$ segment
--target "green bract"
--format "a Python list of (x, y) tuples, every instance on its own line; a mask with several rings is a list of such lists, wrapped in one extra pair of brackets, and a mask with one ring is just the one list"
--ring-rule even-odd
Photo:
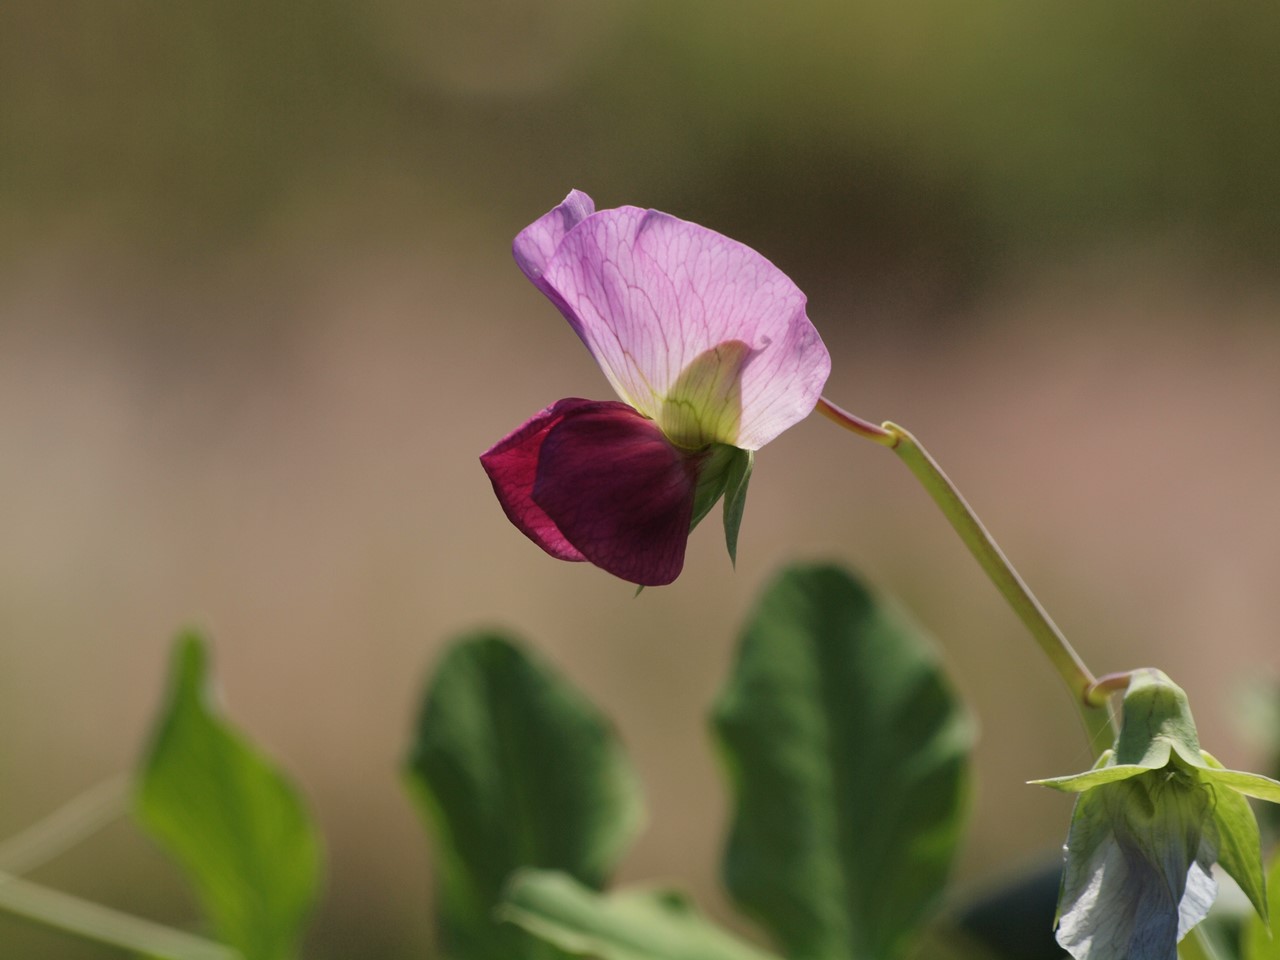
[(691, 532), (723, 496), (724, 502), (724, 524), (726, 543), (731, 561), (736, 564), (737, 541), (745, 504), (747, 489), (754, 463), (754, 452), (716, 443), (710, 446), (704, 456), (696, 485), (693, 512), (689, 528)]
[(1218, 890), (1209, 869), (1215, 861), (1236, 880), (1264, 919), (1267, 905), (1257, 822), (1244, 796), (1280, 802), (1280, 783), (1260, 775), (1228, 770), (1200, 747), (1185, 692), (1157, 669), (1133, 673), (1125, 698), (1123, 726), (1113, 749), (1105, 752), (1091, 772), (1033, 782), (1079, 795), (1070, 826), (1058, 912), (1057, 941), (1078, 960), (1174, 960), (1178, 941), (1205, 916)]

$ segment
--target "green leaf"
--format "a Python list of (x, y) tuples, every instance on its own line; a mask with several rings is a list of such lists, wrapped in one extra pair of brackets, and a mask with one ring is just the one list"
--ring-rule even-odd
[(894, 958), (902, 954), (939, 899), (958, 842), (967, 805), (972, 727), (940, 668), (931, 644), (894, 609), (878, 601), (840, 568), (815, 565), (786, 571), (766, 592), (744, 634), (734, 672), (715, 709), (714, 723), (727, 763), (736, 807), (724, 865), (725, 881), (736, 901), (771, 933), (791, 958)]
[(514, 927), (496, 924), (493, 914), (508, 876), (519, 867), (532, 866), (562, 870), (589, 886), (600, 887), (638, 828), (643, 815), (637, 782), (610, 724), (584, 697), (539, 661), (500, 636), (479, 633), (458, 643), (446, 654), (427, 693), (407, 766), (408, 782), (435, 840), (440, 897), (439, 918), (442, 945), (448, 955), (474, 960), (514, 960), (547, 949)]
[(747, 491), (754, 463), (754, 451), (738, 450), (731, 465), (726, 486), (723, 517), (727, 548), (732, 564), (736, 565), (736, 554), (739, 531), (744, 514)]
[(1243, 933), (1242, 954), (1243, 960), (1280, 960), (1280, 849), (1273, 853), (1267, 876), (1269, 915), (1269, 924), (1256, 914), (1250, 916), (1246, 922)]
[(703, 455), (699, 465), (698, 477), (690, 526), (690, 532), (701, 522), (720, 498), (724, 496), (724, 524), (727, 548), (732, 563), (736, 564), (736, 555), (738, 535), (744, 512), (748, 485), (754, 462), (754, 452), (718, 443), (711, 445)]
[(747, 944), (719, 928), (703, 917), (683, 895), (672, 891), (630, 890), (603, 896), (580, 885), (563, 873), (523, 870), (513, 878), (499, 915), (572, 954), (595, 957), (605, 960), (774, 960), (771, 955)]
[(224, 720), (211, 695), (207, 646), (199, 634), (187, 633), (177, 640), (168, 703), (140, 772), (134, 813), (141, 826), (185, 869), (218, 936), (251, 960), (282, 960), (295, 956), (305, 920), (314, 903), (319, 887), (320, 847), (315, 829), (295, 788), (267, 758)]

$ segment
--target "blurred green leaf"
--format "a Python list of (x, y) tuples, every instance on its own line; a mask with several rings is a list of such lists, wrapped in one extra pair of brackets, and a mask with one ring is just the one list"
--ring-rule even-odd
[(549, 949), (513, 926), (499, 925), (492, 915), (511, 872), (525, 866), (562, 870), (590, 887), (600, 887), (638, 828), (643, 815), (637, 782), (610, 724), (584, 697), (548, 668), (499, 635), (477, 634), (458, 643), (446, 654), (426, 695), (408, 765), (408, 781), (436, 843), (440, 896), (439, 919), (442, 945), (448, 955), (474, 960), (511, 960)]
[(517, 873), (509, 887), (499, 915), (570, 953), (610, 960), (771, 960), (771, 955), (733, 937), (704, 918), (684, 895), (674, 891), (630, 890), (604, 896), (588, 889), (562, 873), (530, 870)]
[(1280, 960), (1280, 848), (1273, 852), (1267, 875), (1267, 882), (1269, 923), (1263, 920), (1256, 912), (1249, 915), (1243, 931), (1242, 955), (1245, 960)]
[(931, 644), (895, 610), (878, 601), (841, 569), (818, 565), (787, 570), (765, 594), (745, 632), (733, 674), (716, 707), (713, 721), (727, 762), (736, 806), (724, 866), (725, 880), (734, 898), (794, 959), (899, 957), (938, 901), (960, 837), (968, 792), (968, 758), (974, 731), (937, 662)]
[(303, 925), (319, 891), (320, 847), (315, 829), (295, 787), (248, 740), (225, 721), (212, 695), (206, 644), (200, 636), (190, 632), (177, 640), (168, 702), (141, 771), (134, 807), (138, 823), (185, 869), (218, 936), (251, 960), (282, 960), (295, 956)]

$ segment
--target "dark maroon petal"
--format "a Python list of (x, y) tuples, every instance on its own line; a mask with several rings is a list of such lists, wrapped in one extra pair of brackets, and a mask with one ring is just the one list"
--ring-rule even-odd
[(515, 526), (552, 556), (569, 561), (581, 561), (586, 558), (567, 541), (556, 525), (532, 499), (540, 451), (549, 431), (573, 410), (593, 405), (593, 401), (571, 398), (562, 400), (540, 412), (481, 455), (480, 460), (492, 483), (496, 495), (505, 513)]
[(660, 585), (672, 582), (682, 569), (696, 486), (698, 460), (672, 445), (654, 423), (623, 403), (601, 402), (568, 410), (541, 441), (532, 498), (568, 542), (593, 564), (623, 579), (642, 585)]

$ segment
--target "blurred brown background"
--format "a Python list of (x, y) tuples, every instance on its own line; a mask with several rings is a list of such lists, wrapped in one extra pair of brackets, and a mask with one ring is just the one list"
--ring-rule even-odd
[[(905, 470), (886, 452), (810, 419), (760, 454), (735, 574), (712, 523), (694, 535), (683, 578), (642, 595), (590, 568), (552, 562), (505, 522), (475, 457), (538, 408), (564, 396), (608, 397), (607, 385), (567, 326), (510, 262), (510, 238), (576, 186), (603, 207), (635, 202), (704, 223), (759, 248), (798, 281), (835, 358), (828, 396), (865, 416), (907, 424), (947, 467), (1096, 672), (1158, 664), (1190, 690), (1205, 741), (1230, 766), (1257, 760), (1233, 719), (1242, 682), (1277, 672), (1280, 430), (1280, 7), (1175, 4), (837, 3), (408, 0), (188, 3), (8, 0), (0, 12), (0, 836), (135, 763), (157, 704), (171, 636), (183, 624), (208, 628), (231, 713), (304, 784), (328, 838), (331, 879), (307, 952), (312, 958), (426, 956), (430, 856), (397, 775), (422, 682), (447, 638), (482, 624), (515, 627), (615, 717), (647, 787), (651, 823), (620, 878), (681, 880), (721, 918), (729, 912), (714, 885), (725, 803), (703, 720), (755, 592), (784, 561), (834, 557), (894, 594), (936, 635), (983, 727), (975, 824), (958, 879), (970, 891), (1059, 847), (1070, 803), (1022, 781), (1084, 768), (1090, 756), (1055, 678)], [(193, 915), (173, 871), (123, 822), (35, 874), (48, 883), (179, 924)], [(0, 918), (0, 957), (106, 958), (115, 954)]]

